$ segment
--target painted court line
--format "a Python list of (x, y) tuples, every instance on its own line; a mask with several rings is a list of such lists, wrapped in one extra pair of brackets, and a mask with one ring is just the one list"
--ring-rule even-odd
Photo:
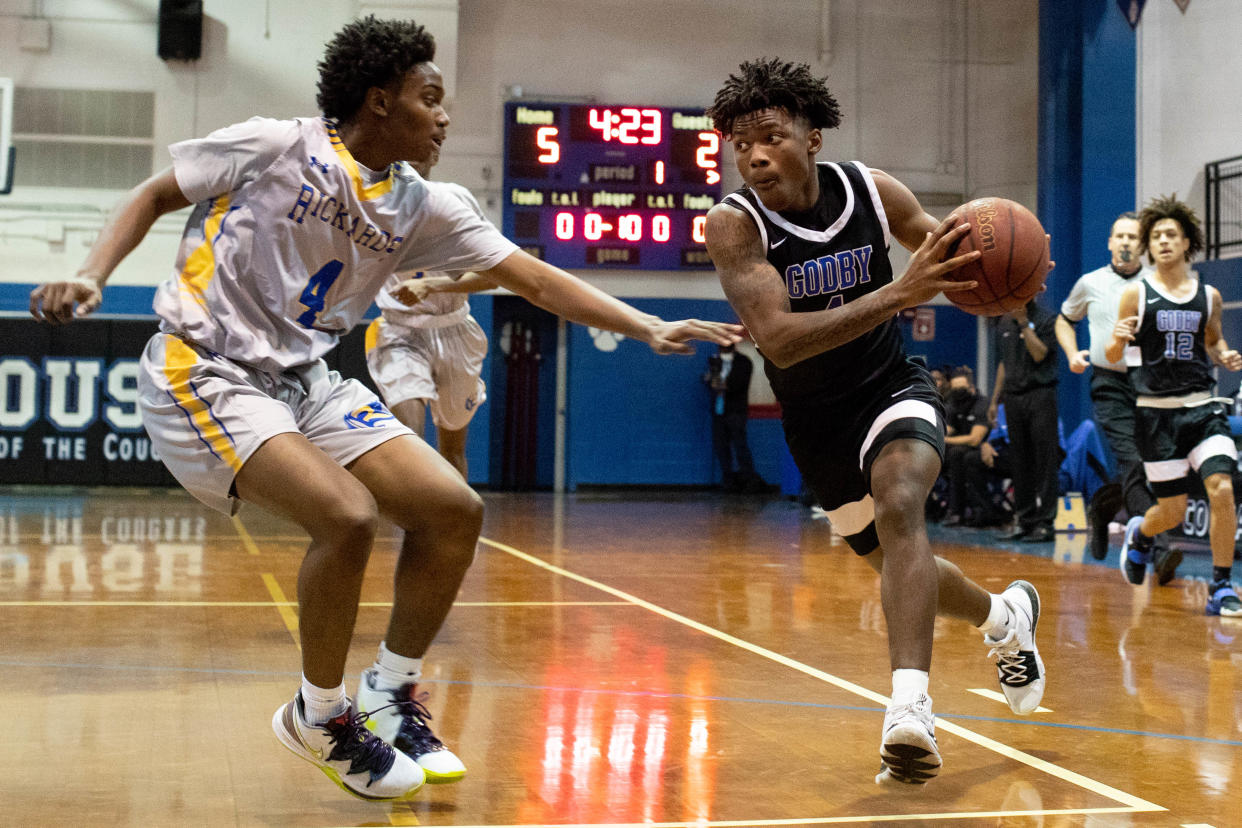
[(249, 554), (256, 557), (260, 555), (259, 547), (242, 522), (237, 515), (232, 515), (231, 518), (232, 523), (244, 547)]
[[(1025, 816), (1036, 817), (1059, 815), (1085, 815), (1134, 813), (1136, 809), (1126, 808), (1084, 808), (1070, 809), (1029, 810), (886, 815), (758, 820), (707, 820), (629, 823), (592, 823), (556, 824), (555, 828), (778, 828), (788, 826), (897, 822), (909, 824), (919, 821), (994, 819)], [(539, 828), (545, 824), (486, 824), (459, 826), (457, 828)], [(393, 822), (394, 825), (415, 824), (406, 822)]]
[(293, 608), (296, 604), (289, 602), (273, 575), (265, 572), (260, 574), (262, 579), (273, 599), (277, 609), (296, 646), (300, 649), (300, 641), (298, 633), (298, 616)]
[[(1008, 703), (1002, 693), (988, 689), (982, 688), (966, 688), (968, 692), (999, 702), (1008, 706)], [(1054, 711), (1039, 705), (1032, 713), (1049, 713)]]
[[(279, 601), (138, 601), (106, 600), (102, 601), (86, 600), (48, 600), (44, 601), (0, 601), (0, 607), (150, 607), (154, 608), (173, 607), (220, 607), (224, 608), (297, 606), (297, 602), (288, 600)], [(453, 607), (485, 607), (498, 608), (589, 606), (604, 606), (633, 607), (632, 602), (620, 601), (526, 601), (504, 602), (499, 601), (483, 602), (460, 601), (454, 602)], [(392, 608), (392, 602), (360, 602), (359, 607), (378, 608)]]
[[(298, 630), (299, 619), (296, 610), (297, 602), (288, 600), (272, 573), (261, 573), (261, 577), (272, 598), (272, 602), (124, 602), (60, 602), (60, 605), (87, 605), (104, 606), (111, 605), (150, 606), (272, 606), (276, 607), (296, 646), (300, 649)], [(454, 602), (454, 607), (528, 607), (616, 605), (633, 603), (624, 600), (615, 602)], [(260, 553), (258, 546), (238, 516), (233, 514), (231, 521), (243, 545), (252, 556), (258, 557)], [(359, 608), (392, 608), (392, 602), (359, 602)], [(0, 606), (39, 606), (52, 605), (47, 602), (0, 602)]]
[[(888, 697), (691, 619), (602, 583), (554, 565), (504, 544), (481, 537), (480, 542), (551, 572), (589, 586), (637, 605), (678, 623), (820, 680), (883, 706), (888, 706)], [(945, 720), (937, 717), (937, 726), (943, 730), (1013, 760), (1085, 789), (1123, 804), (1131, 811), (1165, 811), (1162, 807), (1034, 756)], [(846, 820), (828, 820), (815, 823), (809, 821), (791, 822), (785, 824), (824, 824)], [(958, 818), (973, 817), (973, 813), (958, 813), (950, 816), (925, 818)], [(1059, 813), (1088, 813), (1087, 808)], [(712, 823), (718, 825), (759, 824), (753, 823)], [(875, 821), (876, 817), (867, 817), (864, 821)], [(781, 823), (771, 822), (764, 825), (776, 825)], [(1038, 813), (1055, 813), (1049, 810)]]

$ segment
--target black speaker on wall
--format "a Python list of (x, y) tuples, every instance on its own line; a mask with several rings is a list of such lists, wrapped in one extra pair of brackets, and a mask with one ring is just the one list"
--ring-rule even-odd
[(160, 0), (158, 15), (158, 56), (165, 60), (197, 60), (201, 54), (203, 7), (202, 0)]

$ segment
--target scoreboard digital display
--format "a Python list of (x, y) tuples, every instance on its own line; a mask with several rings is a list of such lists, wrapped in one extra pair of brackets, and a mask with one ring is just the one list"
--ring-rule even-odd
[(707, 212), (721, 197), (720, 140), (703, 109), (514, 101), (505, 104), (503, 232), (518, 245), (551, 264), (570, 269), (600, 267), (669, 270), (712, 267), (703, 239)]

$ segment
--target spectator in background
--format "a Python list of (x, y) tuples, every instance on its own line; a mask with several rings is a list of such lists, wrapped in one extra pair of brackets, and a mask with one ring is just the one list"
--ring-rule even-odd
[(768, 487), (755, 471), (747, 437), (747, 426), (749, 418), (749, 388), (754, 365), (746, 355), (736, 351), (735, 346), (730, 344), (718, 346), (718, 353), (709, 357), (708, 371), (702, 379), (712, 391), (712, 434), (714, 451), (722, 473), (722, 487), (725, 491), (755, 493), (766, 492)]
[(1053, 540), (1059, 485), (1059, 468), (1062, 455), (1058, 438), (1057, 380), (1056, 360), (1050, 356), (1055, 345), (1055, 316), (1032, 299), (1024, 306), (1001, 317), (996, 332), (999, 358), (989, 418), (994, 421), (1000, 400), (1005, 401), (1009, 439), (1016, 525), (999, 539), (1044, 542)]
[(952, 375), (953, 370), (952, 366), (946, 364), (930, 369), (931, 376), (937, 391), (942, 400), (946, 399), (949, 391), (949, 381)]
[(1004, 486), (1006, 479), (1012, 479), (1012, 469), (1009, 462), (1008, 432), (1003, 404), (997, 410), (996, 421), (986, 440), (980, 444), (978, 452), (968, 455), (963, 465), (966, 505), (972, 516), (969, 525), (976, 526), (997, 526), (1008, 522), (1012, 512)]
[[(1055, 326), (1056, 337), (1066, 355), (1070, 370), (1081, 375), (1091, 366), (1090, 393), (1095, 424), (1103, 431), (1118, 467), (1114, 481), (1098, 490), (1088, 507), (1092, 557), (1101, 561), (1108, 553), (1108, 524), (1123, 506), (1129, 515), (1143, 515), (1156, 501), (1149, 488), (1137, 448), (1135, 432), (1135, 393), (1132, 375), (1138, 364), (1137, 348), (1127, 348), (1125, 358), (1112, 362), (1105, 352), (1113, 333), (1122, 292), (1152, 270), (1143, 266), (1139, 253), (1140, 229), (1137, 213), (1125, 212), (1114, 221), (1107, 244), (1111, 255), (1109, 264), (1081, 276), (1062, 305)], [(1182, 553), (1169, 548), (1162, 535), (1155, 549), (1155, 567), (1159, 583), (1166, 584), (1173, 578)], [(1074, 325), (1085, 317), (1088, 321), (1090, 350), (1079, 350)]]
[(965, 466), (968, 456), (977, 455), (989, 432), (990, 422), (988, 415), (989, 400), (978, 394), (971, 369), (963, 365), (953, 370), (949, 380), (945, 405), (946, 415), (945, 459), (941, 476), (947, 479), (947, 512), (943, 522), (943, 526), (956, 526), (977, 515), (966, 515), (966, 501), (965, 496), (967, 481)]

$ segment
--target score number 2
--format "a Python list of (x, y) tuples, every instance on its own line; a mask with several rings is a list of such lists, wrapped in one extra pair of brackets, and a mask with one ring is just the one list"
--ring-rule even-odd
[(704, 131), (697, 134), (701, 144), (696, 151), (695, 160), (697, 166), (705, 171), (705, 181), (709, 186), (720, 181), (719, 165), (718, 160), (720, 145), (720, 135), (713, 131)]

